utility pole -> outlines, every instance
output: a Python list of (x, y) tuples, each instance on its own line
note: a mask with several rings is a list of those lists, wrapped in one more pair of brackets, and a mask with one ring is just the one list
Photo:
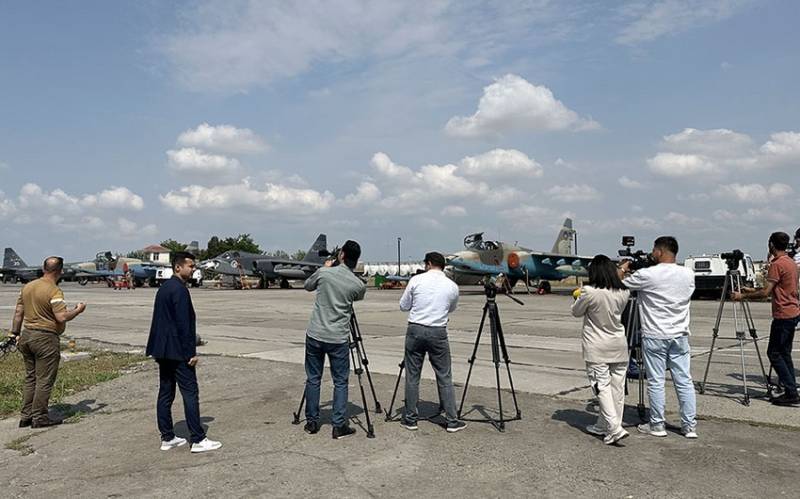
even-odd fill
[(397, 275), (400, 276), (401, 254), (401, 245), (400, 247), (401, 241), (401, 237), (397, 237), (398, 264)]

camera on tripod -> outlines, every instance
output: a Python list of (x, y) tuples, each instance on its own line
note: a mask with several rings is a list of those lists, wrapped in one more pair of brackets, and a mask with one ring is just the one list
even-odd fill
[(619, 256), (630, 260), (629, 270), (634, 271), (653, 266), (657, 264), (650, 254), (642, 250), (633, 251), (631, 248), (635, 245), (635, 236), (622, 236), (622, 244), (625, 248), (617, 252)]
[(737, 249), (730, 252), (720, 254), (721, 259), (725, 260), (727, 266), (729, 270), (734, 270), (738, 269), (740, 264), (744, 259), (745, 255), (741, 250)]

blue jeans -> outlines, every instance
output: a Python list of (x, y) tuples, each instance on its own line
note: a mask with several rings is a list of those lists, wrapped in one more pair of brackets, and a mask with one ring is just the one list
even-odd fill
[(774, 369), (785, 389), (786, 396), (797, 396), (797, 388), (794, 368), (791, 355), (796, 326), (799, 318), (792, 319), (773, 319), (771, 324), (769, 340), (767, 350), (767, 355)]
[(206, 435), (201, 423), (199, 408), (199, 390), (197, 382), (195, 367), (189, 366), (187, 361), (183, 361), (164, 359), (156, 359), (159, 366), (159, 379), (160, 383), (157, 404), (157, 421), (162, 440), (166, 442), (175, 438), (171, 409), (175, 396), (176, 382), (183, 399), (185, 419), (189, 430), (191, 443), (197, 443), (205, 439)]
[(652, 429), (663, 429), (665, 425), (664, 413), (665, 407), (665, 384), (666, 368), (669, 367), (676, 392), (678, 398), (682, 429), (686, 431), (696, 429), (696, 403), (695, 392), (690, 370), (690, 350), (688, 334), (677, 338), (667, 339), (661, 339), (646, 337), (642, 337), (643, 356), (647, 377), (647, 386), (650, 405), (650, 424)]
[(457, 423), (457, 417), (454, 390), (452, 380), (450, 351), (446, 327), (430, 327), (409, 323), (405, 343), (405, 352), (404, 359), (406, 371), (405, 382), (405, 407), (404, 418), (407, 423), (413, 424), (417, 422), (418, 416), (417, 408), (419, 396), (419, 380), (426, 352), (435, 373), (440, 403), (445, 412), (445, 418), (448, 424)]
[(305, 368), (307, 376), (306, 387), (306, 400), (305, 415), (308, 422), (319, 422), (320, 386), (326, 353), (330, 363), (330, 370), (334, 385), (333, 400), (333, 409), (331, 421), (334, 426), (339, 427), (345, 425), (347, 420), (348, 384), (350, 368), (350, 353), (349, 342), (337, 344), (322, 342), (306, 336)]

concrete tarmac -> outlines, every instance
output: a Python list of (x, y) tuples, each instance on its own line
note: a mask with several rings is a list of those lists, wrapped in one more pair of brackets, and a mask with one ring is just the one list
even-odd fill
[[(566, 293), (547, 296), (522, 296), (524, 308), (501, 296), (498, 302), (523, 419), (509, 424), (502, 435), (488, 424), (472, 423), (466, 431), (451, 436), (430, 422), (413, 434), (379, 417), (374, 441), (365, 439), (362, 431), (347, 442), (331, 441), (328, 427), (312, 438), (288, 422), (302, 392), (304, 331), (314, 297), (301, 289), (233, 291), (200, 288), (192, 290), (200, 334), (209, 342), (200, 352), (218, 356), (203, 359), (200, 400), (211, 429), (209, 435), (225, 442), (222, 452), (193, 457), (182, 450), (159, 454), (154, 421), (156, 374), (152, 366), (77, 395), (72, 401), (95, 411), (79, 423), (39, 432), (29, 441), (35, 453), (21, 458), (9, 449), (0, 454), (10, 481), (9, 495), (50, 495), (83, 489), (82, 495), (95, 497), (200, 493), (225, 496), (337, 494), (352, 497), (418, 495), (502, 497), (512, 495), (577, 496), (752, 496), (757, 494), (794, 495), (800, 409), (774, 407), (763, 400), (763, 379), (752, 342), (745, 347), (745, 362), (752, 399), (750, 407), (742, 405), (741, 360), (737, 347), (714, 352), (705, 395), (698, 395), (700, 440), (692, 442), (673, 432), (665, 439), (634, 435), (624, 442), (625, 449), (607, 447), (580, 429), (595, 418), (580, 351), (580, 321), (569, 314), (571, 299)], [(155, 290), (113, 291), (103, 286), (63, 285), (68, 302), (86, 301), (89, 310), (68, 326), (67, 335), (77, 339), (79, 345), (99, 341), (121, 349), (142, 348), (146, 342)], [(402, 355), (406, 316), (396, 308), (400, 292), (370, 290), (356, 308), (378, 396), (384, 407), (388, 406)], [(452, 316), (450, 331), (456, 392), (460, 397), (485, 298), (479, 288), (463, 289), (459, 310)], [(495, 375), (487, 334), (483, 336), (464, 411), (496, 413)], [(711, 301), (695, 301), (692, 306), (693, 376), (701, 381), (718, 303)], [(759, 335), (768, 335), (769, 303), (753, 303), (752, 310)], [(0, 286), (0, 312), (10, 316), (19, 286)], [(0, 437), (4, 443), (31, 431), (17, 430), (15, 417), (0, 421)], [(632, 383), (626, 424), (638, 423), (636, 385)], [(361, 404), (355, 376), (351, 376), (351, 411), (358, 414)], [(434, 383), (425, 380), (421, 400), (436, 401)], [(668, 399), (668, 419), (677, 424), (675, 395)], [(721, 336), (734, 337), (731, 319), (722, 323)], [(511, 394), (504, 390), (504, 409), (512, 408)], [(323, 402), (329, 399), (330, 383), (324, 380)], [(428, 402), (420, 410), (433, 413), (436, 404)], [(718, 342), (725, 347), (736, 344), (730, 339)], [(765, 363), (766, 340), (760, 342)], [(402, 385), (395, 407), (402, 402)], [(428, 366), (423, 376), (433, 379)], [(508, 377), (501, 371), (504, 388)]]

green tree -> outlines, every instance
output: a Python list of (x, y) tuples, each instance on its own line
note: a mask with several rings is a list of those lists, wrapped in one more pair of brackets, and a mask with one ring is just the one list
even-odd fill
[[(124, 256), (127, 258), (142, 260), (144, 260), (145, 256), (145, 255), (144, 251), (140, 250), (136, 250), (128, 253)], [(116, 256), (117, 258), (121, 255), (117, 254)]]
[(256, 244), (250, 234), (240, 234), (235, 237), (229, 237), (222, 239), (217, 236), (211, 237), (208, 242), (204, 258), (213, 258), (227, 251), (231, 251), (235, 250), (240, 251), (258, 254), (262, 254), (262, 251), (257, 243)]
[(291, 255), (291, 259), (295, 260), (300, 261), (304, 260), (307, 255), (306, 251), (302, 250), (297, 250), (296, 252)]
[(173, 239), (169, 239), (161, 242), (161, 246), (170, 250), (171, 253), (173, 253), (186, 250), (187, 245), (176, 241)]

